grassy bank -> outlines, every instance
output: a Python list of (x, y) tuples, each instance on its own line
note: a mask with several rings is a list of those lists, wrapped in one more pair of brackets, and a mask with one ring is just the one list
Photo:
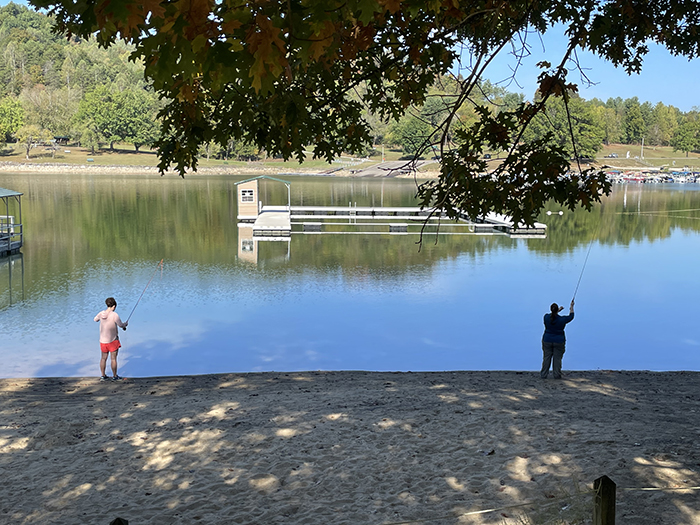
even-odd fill
[[(679, 169), (685, 167), (696, 168), (700, 167), (700, 153), (691, 153), (686, 157), (685, 153), (676, 151), (670, 146), (641, 147), (641, 145), (612, 144), (603, 147), (596, 157), (598, 163), (622, 169), (651, 167), (658, 168), (662, 167)], [(617, 158), (606, 157), (612, 154), (617, 154)]]
[[(102, 148), (93, 153), (88, 149), (77, 146), (64, 146), (54, 152), (51, 148), (40, 147), (32, 149), (27, 160), (23, 146), (14, 144), (8, 144), (0, 150), (0, 162), (42, 166), (57, 164), (81, 166), (86, 165), (132, 167), (144, 167), (156, 169), (159, 161), (156, 151), (143, 147), (137, 152), (133, 146), (128, 144), (116, 144), (114, 150)], [(372, 156), (362, 164), (358, 164), (356, 159), (349, 157), (341, 157), (337, 162), (329, 163), (323, 160), (308, 160), (300, 164), (297, 160), (267, 159), (253, 162), (200, 158), (198, 168), (229, 170), (268, 170), (278, 172), (310, 171), (317, 172), (329, 171), (340, 168), (349, 169), (364, 167), (383, 161), (381, 152)], [(402, 154), (399, 150), (384, 150), (384, 160), (398, 160)]]
[[(131, 168), (140, 167), (157, 170), (158, 160), (157, 151), (142, 147), (137, 152), (131, 144), (116, 144), (114, 150), (102, 148), (93, 153), (88, 149), (75, 146), (64, 146), (54, 152), (49, 148), (40, 147), (31, 150), (29, 159), (26, 158), (24, 148), (19, 145), (9, 144), (0, 149), (0, 163), (15, 163), (22, 166), (33, 165), (47, 168), (51, 165), (86, 166), (91, 165)], [(277, 173), (292, 172), (323, 173), (341, 168), (345, 173), (383, 161), (397, 161), (404, 155), (400, 150), (384, 148), (382, 158), (382, 149), (362, 164), (350, 156), (341, 158), (330, 164), (322, 160), (308, 160), (300, 164), (297, 160), (267, 159), (253, 162), (200, 158), (198, 168), (203, 171), (240, 172), (268, 171)], [(700, 168), (700, 153), (691, 153), (686, 157), (683, 152), (675, 152), (671, 147), (665, 146), (642, 148), (638, 145), (612, 144), (606, 146), (596, 155), (595, 164), (601, 166), (608, 166), (621, 169), (666, 168)], [(492, 162), (498, 162), (498, 154), (494, 152)], [(614, 154), (618, 157), (609, 157)]]

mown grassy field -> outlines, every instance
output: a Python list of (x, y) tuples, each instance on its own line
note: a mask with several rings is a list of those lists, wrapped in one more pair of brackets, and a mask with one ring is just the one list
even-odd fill
[[(675, 168), (692, 167), (700, 167), (700, 154), (696, 153), (691, 153), (686, 157), (685, 153), (673, 151), (673, 147), (665, 146), (650, 147), (646, 146), (642, 149), (640, 145), (613, 144), (603, 147), (596, 157), (596, 162), (608, 165), (612, 167), (627, 168), (660, 167)], [(618, 158), (606, 158), (606, 155), (614, 154), (618, 154)], [(629, 158), (626, 157), (629, 151)]]

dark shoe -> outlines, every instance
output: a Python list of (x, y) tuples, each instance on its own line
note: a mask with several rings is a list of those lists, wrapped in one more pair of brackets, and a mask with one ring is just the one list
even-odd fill
[(105, 375), (100, 377), (100, 381), (103, 382), (108, 380), (108, 376)]
[(112, 377), (112, 381), (122, 381), (125, 379), (117, 375), (116, 375)]

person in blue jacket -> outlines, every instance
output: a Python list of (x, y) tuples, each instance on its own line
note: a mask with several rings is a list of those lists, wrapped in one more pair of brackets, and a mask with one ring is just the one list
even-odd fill
[(551, 312), (544, 315), (544, 322), (545, 330), (542, 339), (543, 359), (542, 368), (540, 374), (542, 379), (547, 379), (551, 363), (554, 378), (559, 380), (562, 376), (561, 368), (562, 366), (562, 359), (565, 352), (565, 345), (566, 339), (564, 330), (566, 325), (574, 319), (574, 301), (572, 300), (570, 306), (570, 315), (562, 316), (558, 314), (565, 308), (554, 303), (550, 307)]

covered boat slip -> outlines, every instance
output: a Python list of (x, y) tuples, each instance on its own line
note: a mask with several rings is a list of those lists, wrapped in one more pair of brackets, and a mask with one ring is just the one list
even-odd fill
[(0, 257), (4, 257), (18, 252), (22, 246), (23, 242), (23, 230), (21, 210), (21, 199), (22, 193), (0, 187)]

